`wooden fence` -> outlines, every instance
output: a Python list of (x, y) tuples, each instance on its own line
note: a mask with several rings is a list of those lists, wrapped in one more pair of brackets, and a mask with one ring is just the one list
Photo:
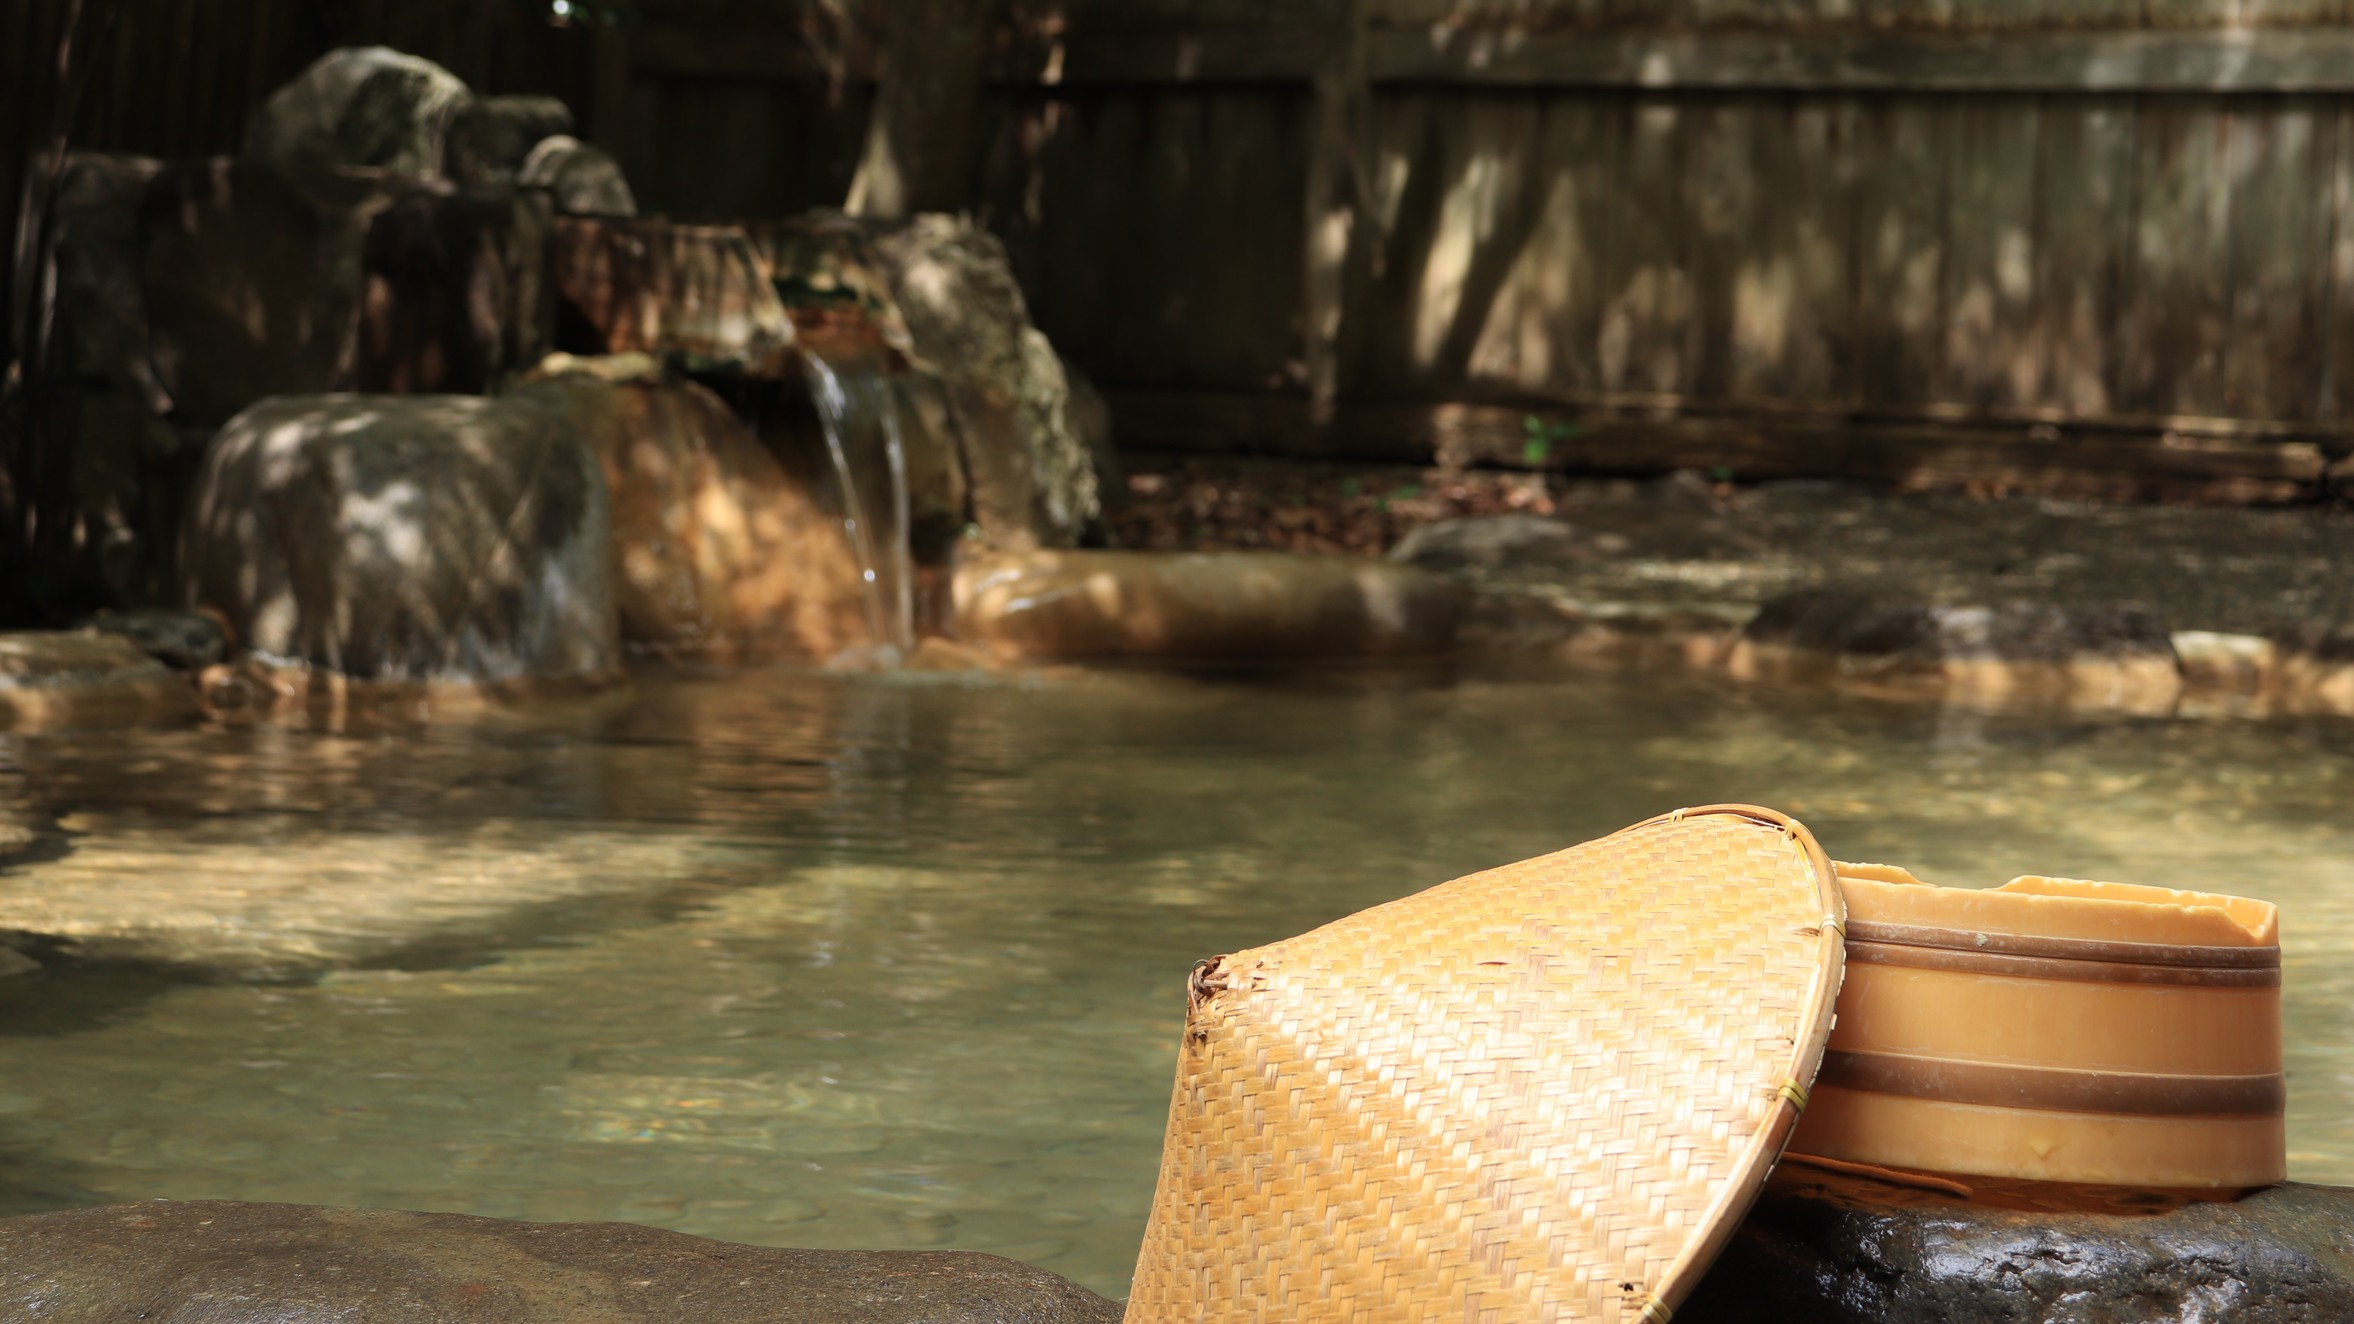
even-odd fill
[[(2037, 424), (2339, 439), (2354, 410), (2354, 0), (1074, 0), (1054, 10), (1019, 4), (998, 40), (976, 210), (1010, 245), (1042, 326), (1107, 386), (1261, 400), (1293, 419), (1355, 402), (1437, 402)], [(442, 61), (480, 89), (563, 95), (627, 168), (644, 204), (688, 218), (776, 214), (840, 199), (855, 161), (872, 63), (860, 49), (815, 57), (800, 10), (703, 0), (727, 21), (595, 31), (554, 26), (520, 0), (85, 0), (111, 16), (94, 39), (76, 144), (176, 154), (231, 150), (249, 107), (327, 45), (381, 39)], [(17, 0), (0, 25), (0, 141), (37, 141), (50, 102), (45, 65), (66, 0)], [(21, 155), (0, 176), (14, 198)]]

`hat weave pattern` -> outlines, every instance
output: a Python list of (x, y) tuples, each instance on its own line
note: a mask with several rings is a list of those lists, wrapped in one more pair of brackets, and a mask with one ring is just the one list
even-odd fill
[(1764, 1181), (1818, 1067), (1841, 969), (1841, 902), (1828, 862), (1805, 829), (1770, 811), (1727, 805), (1661, 817), (1596, 842), (1444, 884), (1285, 941), (1206, 962), (1194, 975), (1159, 1184), (1126, 1318), (1130, 1321), (1662, 1321), (1684, 1296)]

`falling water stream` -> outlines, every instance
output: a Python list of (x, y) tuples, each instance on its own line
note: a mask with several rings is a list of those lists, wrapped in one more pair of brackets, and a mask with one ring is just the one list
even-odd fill
[(804, 347), (802, 358), (827, 444), (829, 458), (841, 496), (844, 527), (859, 567), (867, 621), (877, 650), (891, 659), (904, 658), (913, 646), (913, 573), (909, 539), (910, 507), (904, 439), (892, 383), (881, 373), (839, 369)]

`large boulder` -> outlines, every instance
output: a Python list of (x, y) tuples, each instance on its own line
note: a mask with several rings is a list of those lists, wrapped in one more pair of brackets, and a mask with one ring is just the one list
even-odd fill
[(2193, 1321), (2269, 1324), (2354, 1318), (2354, 1190), (2293, 1184), (2265, 1189), (2236, 1201), (2186, 1204), (2156, 1196), (2143, 1208), (2036, 1207), (2036, 1198), (1971, 1202), (1938, 1192), (1786, 1165), (1776, 1176), (1676, 1319), (1694, 1324), (1972, 1324), (1982, 1321), (2050, 1321), (2068, 1324), (2172, 1324)]
[(892, 299), (903, 319), (916, 363), (948, 383), (966, 439), (965, 453), (974, 519), (987, 539), (1000, 547), (1069, 546), (1100, 516), (1102, 506), (1087, 438), (1089, 396), (1074, 396), (1063, 366), (1043, 334), (1034, 329), (1001, 242), (981, 227), (957, 218), (925, 214), (874, 239)]
[(1727, 666), (1737, 678), (1830, 683), (1895, 693), (1929, 694), (1980, 705), (2044, 705), (2151, 713), (2169, 712), (2181, 692), (2182, 679), (2170, 632), (2154, 613), (2132, 604), (2063, 604), (2019, 602), (1985, 605), (1940, 605), (1827, 590), (1805, 590), (1776, 597), (1762, 605), (1728, 653)]
[(366, 167), (415, 178), (438, 177), (443, 167), (448, 130), (472, 96), (463, 81), (433, 62), (382, 46), (339, 48), (320, 57), (289, 82), (271, 94), (247, 125), (243, 155), (289, 168)]
[(215, 437), (196, 486), (182, 552), (182, 575), (189, 604), (218, 610), (243, 644), (263, 654), (370, 680), (479, 682), (607, 678), (619, 669), (606, 489), (597, 459), (562, 416), (528, 401), (452, 396), (308, 396), (267, 400), (232, 419)]
[(87, 631), (32, 631), (0, 634), (0, 729), (142, 722), (185, 717), (197, 711), (194, 685), (130, 641), (116, 634)]
[(959, 565), (953, 578), (954, 628), (962, 639), (1010, 659), (1136, 659), (1172, 662), (1277, 662), (1302, 659), (1439, 654), (1453, 647), (1463, 599), (1453, 584), (1421, 571), (1355, 558), (1259, 552), (1038, 551), (979, 554)]
[(637, 215), (636, 201), (617, 160), (604, 150), (561, 133), (539, 141), (517, 168), (517, 181), (525, 187), (547, 190), (557, 210), (570, 215), (628, 217)]
[(420, 188), (405, 195), (373, 219), (364, 248), (364, 294), (352, 383), (360, 391), (400, 393), (484, 393), (539, 361), (553, 345), (556, 307), (552, 210), (545, 195), (488, 188), (452, 193)]
[(658, 220), (558, 217), (556, 275), (569, 349), (615, 354), (638, 352), (678, 362), (688, 368), (796, 381), (800, 370), (792, 355), (793, 330), (764, 263), (741, 227), (689, 226)]
[(570, 421), (600, 459), (611, 494), (620, 624), (625, 640), (664, 651), (729, 656), (785, 651), (823, 658), (872, 640), (865, 620), (859, 573), (839, 519), (818, 508), (805, 483), (793, 476), (719, 397), (701, 385), (668, 378), (644, 355), (585, 361), (556, 355), (513, 394), (556, 408)]
[(758, 1248), (624, 1224), (531, 1224), (460, 1215), (221, 1201), (149, 1202), (0, 1219), (0, 1318), (70, 1319), (89, 1324), (160, 1320), (215, 1324), (317, 1324), (380, 1320), (474, 1321), (480, 1324), (659, 1324), (686, 1319), (711, 1324), (1115, 1324), (1121, 1307), (1043, 1269), (973, 1252), (855, 1252)]

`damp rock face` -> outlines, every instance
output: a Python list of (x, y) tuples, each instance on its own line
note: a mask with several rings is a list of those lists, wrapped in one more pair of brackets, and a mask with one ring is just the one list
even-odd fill
[(980, 227), (952, 217), (926, 214), (897, 229), (880, 232), (875, 241), (890, 294), (905, 324), (917, 365), (939, 376), (949, 390), (964, 434), (974, 520), (988, 539), (1001, 547), (1070, 546), (1101, 513), (1100, 496), (1087, 438), (1092, 400), (1084, 389), (1074, 397), (1066, 371), (1046, 337), (1034, 328), (1001, 242)]
[(2265, 1324), (2354, 1319), (2354, 1189), (2285, 1184), (2227, 1203), (2197, 1203), (2152, 1214), (1993, 1208), (1929, 1191), (1787, 1167), (1777, 1174), (1677, 1318), (1695, 1324), (1977, 1324), (1982, 1321), (2063, 1321), (2087, 1324), (2174, 1324), (2179, 1320)]
[(535, 95), (473, 96), (453, 116), (445, 141), (444, 172), (454, 180), (466, 185), (511, 185), (534, 148), (547, 139), (573, 132), (574, 116), (559, 98)]
[(607, 495), (597, 459), (562, 417), (530, 402), (459, 396), (335, 396), (284, 397), (259, 403), (225, 425), (210, 446), (191, 504), (181, 559), (186, 601), (218, 612), (244, 646), (270, 657), (371, 680), (483, 682), (601, 678), (619, 671)]
[(559, 217), (556, 223), (556, 278), (564, 315), (600, 353), (645, 353), (698, 370), (721, 371), (754, 377), (799, 379), (791, 351), (795, 335), (768, 271), (742, 227), (691, 226), (650, 219)]
[(215, 425), (267, 395), (333, 390), (347, 382), (352, 368), (363, 285), (363, 253), (370, 226), (396, 194), (387, 180), (348, 173), (288, 173), (257, 163), (217, 159), (174, 163), (161, 172), (140, 202), (146, 346), (155, 380), (176, 416)]
[(364, 286), (351, 383), (360, 391), (400, 393), (485, 393), (540, 360), (552, 346), (556, 313), (553, 213), (546, 197), (527, 191), (488, 189), (452, 193), (420, 188), (404, 195), (376, 216), (365, 237)]
[(625, 1224), (524, 1224), (471, 1216), (218, 1201), (149, 1202), (0, 1219), (0, 1318), (57, 1318), (100, 1324), (201, 1319), (210, 1324), (325, 1324), (360, 1319), (466, 1320), (478, 1324), (632, 1324), (682, 1320), (724, 1324), (1112, 1324), (1120, 1307), (1046, 1271), (996, 1256), (966, 1252), (839, 1252), (751, 1247)]
[(651, 359), (635, 355), (592, 360), (555, 356), (513, 394), (560, 410), (597, 454), (611, 494), (620, 626), (626, 641), (668, 652), (731, 657), (780, 652), (827, 657), (851, 645), (869, 643), (856, 564), (838, 519), (818, 509), (806, 483), (791, 475), (717, 395), (695, 383), (669, 379)]
[(1951, 698), (1997, 703), (2056, 703), (2164, 713), (2181, 693), (2181, 671), (2166, 624), (2146, 608), (2125, 604), (2014, 603), (1956, 606), (1901, 601), (1830, 590), (1806, 590), (1777, 597), (1761, 606), (1729, 653), (1727, 666), (1737, 678), (1835, 682), (1868, 688), (1939, 693)]
[(336, 49), (322, 56), (268, 98), (248, 124), (242, 151), (246, 157), (295, 168), (366, 167), (423, 179), (440, 175), (450, 126), (471, 97), (465, 83), (434, 62), (379, 46)]
[(1042, 659), (1124, 658), (1184, 662), (1430, 655), (1452, 648), (1462, 600), (1454, 585), (1417, 570), (1353, 558), (1253, 552), (1032, 551), (975, 556), (957, 568), (953, 585), (956, 629), (961, 638), (1006, 656)]

